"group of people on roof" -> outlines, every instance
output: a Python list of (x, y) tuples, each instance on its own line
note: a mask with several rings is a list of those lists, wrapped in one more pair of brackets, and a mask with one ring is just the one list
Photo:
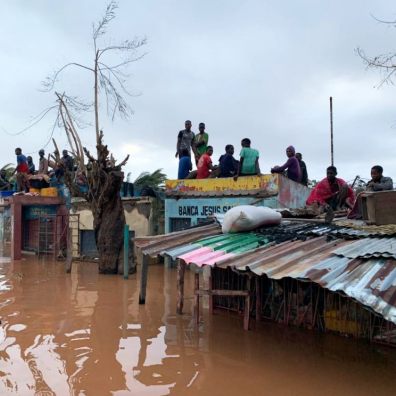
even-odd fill
[[(201, 122), (199, 125), (199, 133), (195, 134), (191, 129), (193, 124), (188, 119), (185, 123), (185, 129), (180, 131), (177, 138), (177, 150), (175, 156), (179, 158), (178, 179), (186, 179), (225, 178), (232, 177), (236, 179), (240, 176), (260, 175), (259, 156), (259, 151), (251, 147), (251, 140), (247, 138), (242, 139), (239, 160), (234, 158), (234, 146), (230, 144), (225, 145), (225, 153), (221, 155), (217, 165), (214, 165), (212, 159), (213, 151), (213, 147), (208, 144), (209, 140), (209, 136), (205, 129), (205, 124)], [(292, 145), (286, 149), (287, 160), (285, 164), (281, 166), (274, 166), (271, 170), (272, 173), (280, 173), (297, 182), (306, 185), (308, 184), (308, 176), (306, 164), (302, 159), (301, 153), (297, 153)], [(194, 154), (195, 162), (197, 169), (193, 171), (192, 156), (192, 152)]]
[[(40, 188), (49, 186), (51, 176), (59, 180), (63, 175), (65, 170), (73, 171), (74, 163), (73, 157), (70, 156), (67, 150), (63, 150), (59, 164), (46, 158), (44, 149), (39, 150), (39, 165), (37, 171), (35, 165), (31, 156), (25, 156), (22, 151), (22, 149), (18, 147), (15, 151), (17, 165), (14, 171), (13, 175), (16, 175), (16, 189), (19, 193), (21, 191), (28, 192), (30, 187), (38, 186)], [(5, 171), (3, 170), (0, 174), (0, 190), (8, 190), (12, 189), (12, 183), (8, 179)]]
[[(306, 202), (307, 206), (315, 206), (322, 210), (330, 212), (337, 210), (348, 209), (348, 218), (361, 218), (361, 197), (359, 193), (356, 197), (352, 188), (342, 179), (337, 177), (337, 170), (335, 166), (329, 166), (327, 169), (327, 176), (316, 185), (311, 192)], [(369, 192), (388, 191), (393, 190), (393, 180), (389, 177), (383, 176), (383, 169), (381, 165), (376, 165), (371, 168), (371, 178), (362, 192)]]
[[(205, 124), (201, 122), (199, 126), (199, 133), (195, 134), (192, 130), (192, 122), (188, 119), (185, 123), (185, 129), (180, 131), (177, 138), (177, 150), (175, 156), (179, 158), (178, 179), (201, 179), (218, 177), (223, 178), (232, 177), (236, 180), (239, 176), (260, 175), (259, 151), (251, 147), (251, 142), (249, 138), (242, 139), (239, 160), (234, 158), (234, 146), (230, 144), (225, 146), (225, 153), (220, 156), (218, 164), (214, 165), (212, 159), (213, 147), (209, 145), (209, 136), (205, 129)], [(313, 206), (326, 211), (342, 209), (349, 209), (349, 217), (359, 217), (361, 202), (360, 196), (356, 197), (352, 188), (342, 179), (337, 177), (337, 170), (335, 166), (328, 166), (326, 177), (313, 188), (306, 202), (307, 206)], [(271, 173), (281, 173), (293, 181), (308, 185), (308, 174), (306, 165), (302, 158), (301, 153), (296, 153), (294, 146), (288, 146), (286, 150), (287, 161), (281, 166), (275, 166), (271, 168)], [(376, 165), (371, 168), (371, 180), (367, 183), (365, 191), (384, 191), (393, 189), (393, 180), (389, 177), (383, 176), (383, 167)], [(193, 171), (192, 155), (193, 153), (197, 169)]]

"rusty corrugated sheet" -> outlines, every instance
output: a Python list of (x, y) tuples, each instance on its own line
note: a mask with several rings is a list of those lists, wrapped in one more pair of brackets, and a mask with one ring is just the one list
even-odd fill
[(332, 291), (342, 291), (347, 295), (351, 297), (380, 314), (386, 319), (396, 324), (396, 260), (379, 258), (366, 260), (362, 259), (349, 259), (345, 257), (333, 256), (328, 259), (319, 263), (311, 268), (305, 273), (301, 274), (301, 277), (311, 280)]
[(396, 238), (366, 238), (355, 241), (349, 245), (336, 250), (334, 254), (350, 258), (373, 258), (377, 257), (388, 258), (396, 258)]
[(273, 279), (280, 279), (288, 277), (315, 282), (321, 286), (335, 292), (342, 292), (380, 314), (387, 320), (396, 323), (396, 259), (376, 258), (366, 259), (345, 257), (334, 252), (346, 251), (353, 245), (353, 241), (339, 239), (328, 241), (326, 235), (304, 241), (297, 240), (284, 242), (274, 246), (266, 245), (242, 254), (230, 256), (220, 255), (214, 259), (208, 256), (207, 262), (201, 258), (196, 264), (200, 266), (205, 265), (215, 265), (222, 268), (230, 267), (240, 271), (250, 271), (258, 275), (265, 275)]
[(368, 225), (364, 222), (360, 220), (338, 220), (334, 222), (338, 226), (340, 231), (345, 233), (345, 235), (349, 235), (354, 237), (358, 237), (381, 236), (388, 237), (396, 235), (396, 224), (391, 224), (379, 226), (373, 225)]
[(270, 248), (265, 252), (256, 252), (250, 255), (248, 262), (245, 257), (238, 257), (218, 263), (218, 267), (232, 267), (243, 271), (250, 270), (258, 275), (264, 274), (270, 278), (277, 279), (288, 277), (299, 279), (305, 279), (317, 283), (323, 287), (336, 292), (340, 291), (353, 298), (362, 304), (369, 307), (386, 319), (396, 324), (396, 260), (383, 258), (362, 259), (356, 258), (355, 259), (333, 254), (338, 249), (347, 249), (351, 246), (349, 241), (342, 241), (324, 242), (322, 238), (319, 238), (304, 242), (288, 242), (281, 246)]
[[(265, 275), (273, 279), (280, 279), (288, 277), (315, 282), (323, 287), (336, 292), (342, 292), (378, 313), (388, 320), (396, 324), (396, 271), (395, 246), (396, 238), (365, 238), (364, 240), (334, 239), (335, 227), (319, 226), (289, 226), (294, 231), (289, 234), (287, 226), (272, 227), (255, 235), (260, 235), (261, 241), (259, 245), (251, 244), (252, 248), (240, 249), (247, 234), (221, 235), (221, 230), (218, 224), (209, 225), (162, 236), (146, 238), (137, 238), (136, 244), (144, 254), (148, 254), (153, 257), (167, 254), (174, 258), (189, 258), (188, 263), (216, 266), (224, 268), (230, 267), (240, 271), (250, 271), (258, 275)], [(296, 240), (299, 236), (305, 238), (310, 235), (306, 240)], [(334, 235), (329, 241), (328, 235)]]

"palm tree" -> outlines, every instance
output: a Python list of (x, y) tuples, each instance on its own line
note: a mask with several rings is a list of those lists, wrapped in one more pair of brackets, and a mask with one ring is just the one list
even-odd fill
[(156, 191), (163, 189), (167, 176), (162, 171), (162, 169), (158, 169), (151, 173), (147, 172), (142, 172), (135, 180), (133, 184), (135, 189), (138, 190), (146, 189), (150, 188)]
[(11, 163), (9, 163), (5, 165), (0, 169), (0, 173), (1, 172), (5, 171), (6, 177), (8, 181), (12, 176), (13, 176), (15, 172), (15, 168), (13, 164)]

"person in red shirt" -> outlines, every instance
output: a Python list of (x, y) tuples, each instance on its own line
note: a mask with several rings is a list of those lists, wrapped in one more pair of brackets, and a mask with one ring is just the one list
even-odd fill
[(201, 179), (208, 178), (211, 172), (212, 171), (216, 169), (212, 164), (211, 155), (212, 157), (213, 152), (213, 148), (212, 146), (208, 146), (205, 154), (204, 154), (199, 158), (197, 166), (197, 179)]
[(29, 168), (26, 156), (22, 154), (22, 149), (18, 147), (18, 148), (15, 149), (15, 153), (17, 157), (17, 167), (15, 168), (14, 175), (16, 172), (17, 187), (17, 191), (23, 191), (28, 192), (29, 190), (29, 185), (27, 176), (29, 171)]
[(346, 208), (351, 209), (355, 199), (353, 189), (342, 179), (336, 177), (337, 173), (337, 169), (333, 166), (329, 166), (327, 169), (327, 177), (325, 178), (316, 185), (311, 192), (306, 202), (307, 205), (318, 204), (326, 209), (331, 208), (335, 210)]

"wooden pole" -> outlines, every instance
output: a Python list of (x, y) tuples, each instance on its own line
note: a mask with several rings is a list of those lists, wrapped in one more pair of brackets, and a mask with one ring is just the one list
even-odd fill
[(143, 258), (141, 268), (141, 281), (140, 288), (139, 303), (140, 305), (144, 305), (146, 300), (146, 292), (147, 284), (148, 270), (149, 258), (147, 255), (143, 255)]
[(194, 284), (195, 298), (195, 321), (198, 326), (199, 322), (200, 304), (200, 296), (199, 292), (200, 290), (199, 282), (200, 284), (199, 276), (199, 272), (198, 270), (195, 274)]
[(129, 225), (125, 224), (124, 229), (124, 244), (123, 271), (123, 275), (124, 279), (128, 279), (129, 265)]
[(331, 165), (334, 166), (334, 154), (333, 135), (333, 100), (331, 96), (330, 99), (330, 126), (331, 144)]
[(182, 260), (178, 259), (177, 262), (177, 288), (178, 292), (177, 307), (177, 314), (182, 314), (183, 310), (184, 300), (184, 283), (185, 269), (186, 265)]

